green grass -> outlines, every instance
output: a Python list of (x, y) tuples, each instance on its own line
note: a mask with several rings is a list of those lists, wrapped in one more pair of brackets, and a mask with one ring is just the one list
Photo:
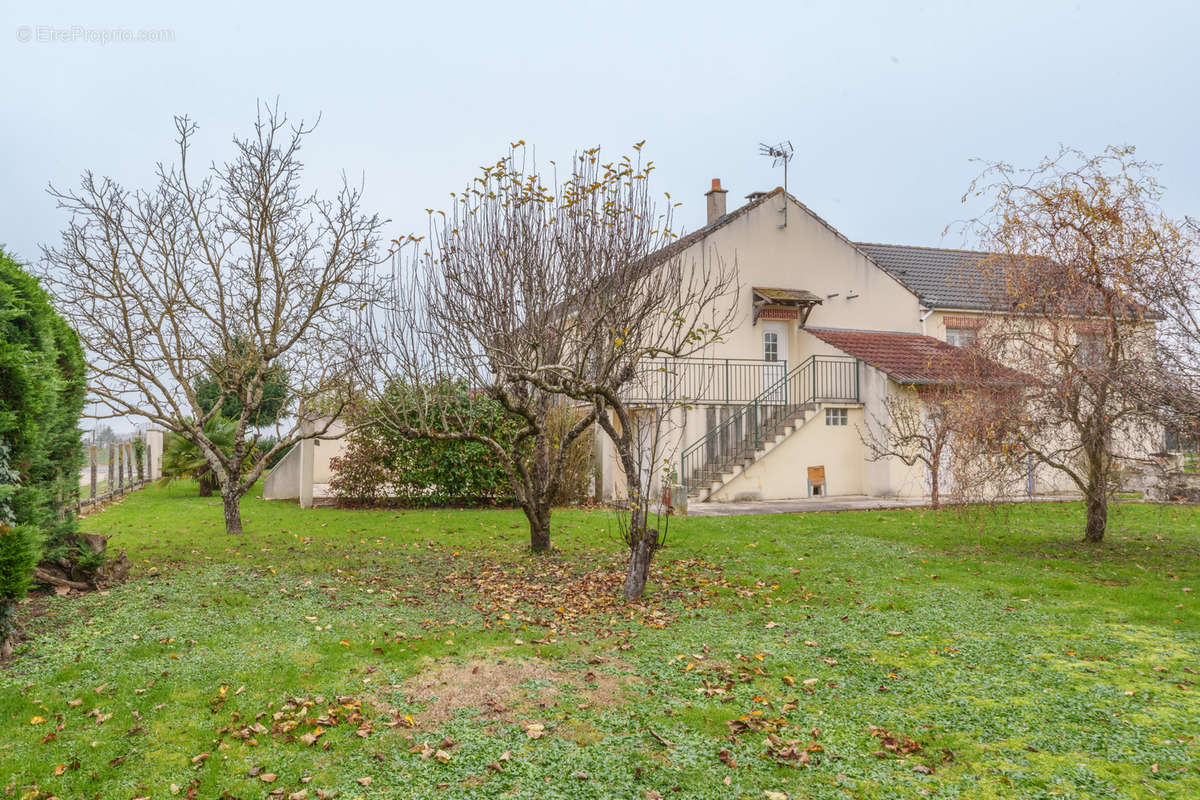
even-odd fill
[[(1077, 504), (1034, 504), (974, 515), (916, 510), (674, 520), (645, 604), (629, 608), (611, 600), (622, 576), (612, 517), (605, 511), (556, 512), (553, 556), (528, 556), (523, 518), (514, 511), (302, 511), (293, 505), (246, 499), (244, 536), (224, 535), (219, 499), (196, 499), (186, 483), (142, 490), (84, 521), (85, 530), (112, 534), (110, 548), (126, 550), (136, 566), (128, 582), (96, 595), (38, 598), (24, 610), (29, 637), (0, 674), (0, 797), (129, 798), (291, 796), (479, 798), (765, 798), (769, 790), (795, 798), (1104, 798), (1200, 797), (1200, 609), (1200, 510), (1142, 504), (1115, 505), (1106, 542), (1098, 548), (1079, 543), (1083, 513)], [(438, 667), (531, 666), (543, 669), (518, 682), (503, 714), (469, 706), (426, 722), (436, 703), (412, 684)], [(321, 717), (337, 715), (312, 746), (298, 739)], [(772, 757), (793, 741), (811, 763)], [(443, 750), (449, 761), (420, 757), (422, 744)], [(546, 726), (540, 739), (526, 734), (531, 721)], [(266, 732), (239, 734), (257, 720)]]

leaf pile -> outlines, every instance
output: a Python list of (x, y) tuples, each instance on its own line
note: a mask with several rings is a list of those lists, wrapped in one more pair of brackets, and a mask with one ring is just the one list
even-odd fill
[[(269, 735), (288, 743), (297, 741), (306, 746), (314, 746), (327, 730), (340, 725), (350, 725), (355, 727), (357, 735), (362, 738), (368, 738), (373, 731), (373, 723), (363, 717), (361, 701), (349, 696), (338, 696), (334, 703), (328, 703), (323, 695), (312, 697), (296, 697), (287, 699), (276, 712), (263, 711), (258, 713), (250, 724), (242, 726), (240, 713), (235, 711), (231, 715), (232, 724), (220, 730), (219, 735), (227, 734), (251, 746), (258, 745), (258, 736)], [(330, 743), (326, 740), (321, 742), (321, 749), (329, 749)], [(264, 725), (262, 719), (270, 716), (270, 726)]]

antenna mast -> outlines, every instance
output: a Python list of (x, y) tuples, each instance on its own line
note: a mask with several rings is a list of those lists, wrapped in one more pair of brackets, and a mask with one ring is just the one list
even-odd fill
[(787, 202), (788, 180), (788, 165), (794, 154), (792, 143), (788, 140), (775, 145), (760, 143), (760, 154), (773, 158), (773, 167), (783, 166), (784, 176), (783, 188), (785, 193), (782, 206), (779, 210), (783, 215), (783, 221), (778, 227), (784, 229), (787, 225)]

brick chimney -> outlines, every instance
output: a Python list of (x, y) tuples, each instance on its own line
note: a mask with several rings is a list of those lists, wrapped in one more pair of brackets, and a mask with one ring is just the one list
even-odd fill
[(726, 215), (726, 199), (727, 191), (723, 189), (719, 178), (712, 178), (712, 188), (705, 195), (707, 199), (707, 224), (711, 224)]

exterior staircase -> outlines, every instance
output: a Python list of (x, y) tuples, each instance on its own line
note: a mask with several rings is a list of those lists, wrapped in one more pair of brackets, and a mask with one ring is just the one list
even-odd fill
[(845, 357), (813, 356), (770, 384), (754, 399), (735, 410), (698, 440), (687, 446), (682, 452), (680, 480), (690, 499), (703, 501), (777, 446), (819, 412), (825, 403), (859, 403), (859, 364), (857, 359)]

